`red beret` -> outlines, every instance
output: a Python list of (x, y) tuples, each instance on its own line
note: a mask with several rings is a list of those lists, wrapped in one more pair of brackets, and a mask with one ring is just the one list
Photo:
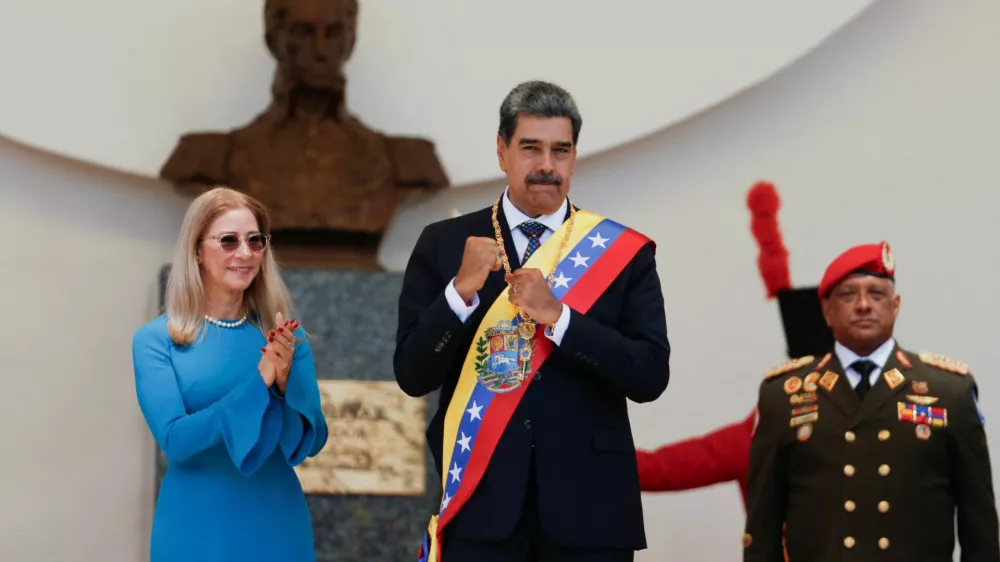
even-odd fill
[(828, 267), (825, 272), (818, 290), (819, 297), (826, 297), (835, 285), (853, 273), (858, 272), (894, 279), (895, 266), (892, 254), (888, 243), (884, 241), (876, 244), (866, 244), (853, 247), (838, 256)]

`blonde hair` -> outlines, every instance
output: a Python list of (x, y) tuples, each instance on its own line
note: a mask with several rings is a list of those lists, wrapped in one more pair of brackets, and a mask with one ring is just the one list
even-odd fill
[[(185, 346), (194, 342), (204, 325), (205, 307), (204, 287), (197, 258), (198, 247), (208, 228), (217, 217), (232, 209), (247, 209), (253, 214), (262, 233), (270, 235), (270, 217), (265, 207), (253, 197), (227, 187), (216, 187), (196, 198), (190, 205), (183, 220), (165, 292), (168, 335), (177, 346)], [(273, 250), (269, 245), (264, 252), (259, 272), (244, 293), (243, 305), (249, 318), (264, 334), (275, 328), (275, 314), (280, 311), (286, 319), (294, 318), (294, 308), (290, 294), (282, 278)]]

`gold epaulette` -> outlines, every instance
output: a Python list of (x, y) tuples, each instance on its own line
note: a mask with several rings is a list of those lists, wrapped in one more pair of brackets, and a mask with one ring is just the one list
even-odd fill
[(968, 375), (970, 371), (969, 367), (963, 363), (940, 354), (937, 354), (926, 351), (921, 351), (918, 355), (919, 359), (924, 363), (933, 367), (959, 375)]
[(798, 358), (792, 359), (781, 365), (769, 371), (764, 375), (764, 379), (767, 380), (784, 374), (798, 369), (812, 362), (815, 358), (812, 354)]

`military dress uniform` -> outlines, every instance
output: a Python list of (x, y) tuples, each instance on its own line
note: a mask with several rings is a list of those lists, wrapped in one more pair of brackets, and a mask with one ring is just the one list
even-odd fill
[[(863, 362), (844, 366), (834, 350), (821, 357), (809, 356), (794, 359), (766, 374), (759, 391), (759, 420), (752, 439), (749, 466), (743, 562), (781, 562), (785, 545), (790, 562), (875, 561), (951, 562), (955, 545), (955, 515), (963, 562), (1000, 562), (1000, 542), (986, 435), (977, 400), (977, 383), (966, 365), (937, 354), (908, 352), (891, 339), (884, 347), (884, 365)], [(864, 373), (878, 377), (866, 392), (858, 392), (848, 375), (848, 367), (866, 388)]]

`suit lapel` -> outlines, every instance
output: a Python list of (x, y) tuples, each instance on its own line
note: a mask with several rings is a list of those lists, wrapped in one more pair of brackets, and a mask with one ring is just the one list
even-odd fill
[(851, 422), (852, 426), (859, 423), (864, 419), (879, 411), (887, 401), (906, 388), (906, 379), (902, 372), (902, 368), (897, 358), (898, 344), (889, 357), (881, 374), (860, 405)]
[(825, 371), (820, 372), (819, 389), (826, 394), (830, 401), (842, 411), (848, 418), (855, 415), (860, 405), (860, 401), (835, 353), (831, 352), (832, 358)]

